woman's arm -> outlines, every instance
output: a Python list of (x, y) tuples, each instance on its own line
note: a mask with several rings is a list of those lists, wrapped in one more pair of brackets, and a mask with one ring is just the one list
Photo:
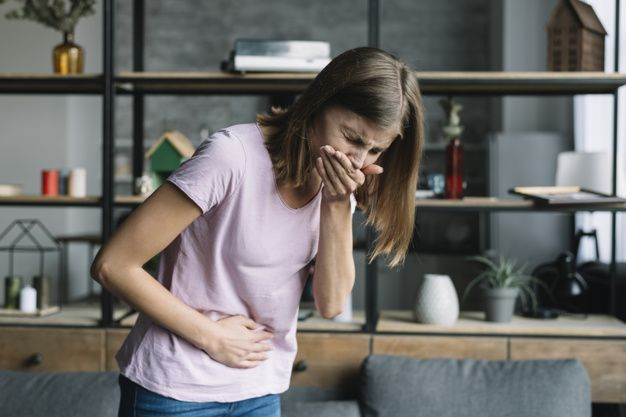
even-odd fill
[(383, 168), (373, 163), (361, 169), (355, 169), (346, 155), (339, 151), (334, 150), (331, 146), (323, 146), (320, 150), (320, 156), (315, 162), (315, 167), (324, 184), (320, 215), (320, 236), (313, 280), (313, 292), (317, 308), (323, 317), (331, 318), (342, 312), (355, 281), (355, 269), (353, 257), (352, 220), (350, 197), (356, 189), (364, 184), (365, 175), (377, 175), (383, 172)]
[(215, 359), (230, 366), (241, 367), (250, 367), (258, 365), (257, 361), (266, 359), (264, 352), (269, 350), (268, 343), (261, 343), (272, 336), (266, 332), (252, 332), (256, 325), (252, 320), (238, 316), (215, 322), (209, 319), (177, 298), (141, 267), (161, 251), (201, 214), (200, 208), (172, 184), (166, 182), (134, 211), (100, 250), (91, 267), (91, 276), (107, 289), (158, 324), (176, 334), (207, 353)]
[(327, 146), (323, 146), (320, 150), (321, 157), (317, 159), (315, 167), (324, 184), (320, 213), (320, 234), (313, 280), (313, 292), (317, 309), (324, 318), (331, 318), (342, 312), (355, 281), (355, 269), (353, 257), (352, 224), (352, 216), (350, 202), (350, 196), (364, 181), (364, 174), (353, 168), (346, 155)]
[(320, 235), (317, 255), (315, 265), (313, 283), (313, 291), (317, 309), (324, 318), (331, 318), (341, 313), (354, 284), (355, 278), (355, 269), (353, 257), (352, 217), (350, 199), (336, 202), (322, 201), (320, 216)]

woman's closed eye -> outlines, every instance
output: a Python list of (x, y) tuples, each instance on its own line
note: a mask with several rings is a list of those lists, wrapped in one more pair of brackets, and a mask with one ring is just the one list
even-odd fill
[[(359, 139), (355, 138), (352, 138), (348, 136), (344, 136), (348, 142), (349, 142), (358, 146), (364, 146), (363, 142)], [(377, 149), (373, 149), (369, 151), (371, 154), (376, 155), (381, 153), (381, 151)]]

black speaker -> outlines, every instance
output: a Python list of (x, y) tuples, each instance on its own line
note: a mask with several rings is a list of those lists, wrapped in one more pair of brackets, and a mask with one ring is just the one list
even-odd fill
[(465, 255), (481, 253), (483, 249), (482, 238), (484, 236), (480, 213), (448, 212), (434, 212), (428, 211), (420, 212), (418, 207), (416, 214), (416, 224), (414, 229), (412, 249), (420, 253), (456, 254)]

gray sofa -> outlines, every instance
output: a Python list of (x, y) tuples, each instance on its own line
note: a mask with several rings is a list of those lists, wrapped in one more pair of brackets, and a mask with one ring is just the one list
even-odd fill
[[(360, 382), (351, 394), (334, 390), (294, 387), (282, 395), (283, 417), (384, 417), (469, 416), (500, 417), (506, 416), (591, 417), (591, 403), (589, 379), (584, 367), (575, 359), (553, 360), (502, 361), (440, 359), (418, 359), (379, 355), (370, 355), (361, 366)], [(102, 417), (116, 416), (119, 397), (116, 372), (46, 373), (31, 373), (8, 371), (0, 371), (0, 416), (23, 417), (31, 416), (64, 417), (79, 416)]]

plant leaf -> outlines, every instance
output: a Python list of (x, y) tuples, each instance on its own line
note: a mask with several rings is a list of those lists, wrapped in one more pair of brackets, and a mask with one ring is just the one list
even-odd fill
[(470, 261), (474, 261), (482, 264), (486, 266), (490, 269), (493, 270), (497, 270), (498, 268), (496, 264), (488, 258), (483, 256), (473, 256), (465, 258)]
[(464, 302), (467, 296), (475, 286), (485, 280), (485, 277), (488, 273), (488, 271), (484, 271), (484, 272), (480, 274), (470, 281), (466, 287), (463, 294), (462, 301)]

